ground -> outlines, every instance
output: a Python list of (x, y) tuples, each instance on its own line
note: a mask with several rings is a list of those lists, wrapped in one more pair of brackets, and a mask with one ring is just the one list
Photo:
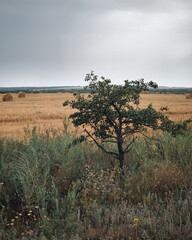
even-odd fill
[[(17, 94), (13, 94), (14, 98), (13, 102), (3, 102), (2, 99), (3, 94), (0, 94), (0, 136), (2, 137), (7, 136), (21, 139), (24, 135), (24, 128), (32, 129), (34, 125), (39, 127), (43, 131), (47, 129), (51, 128), (59, 130), (63, 129), (63, 120), (65, 116), (67, 117), (71, 114), (73, 110), (69, 107), (63, 107), (62, 105), (65, 100), (69, 100), (73, 99), (73, 93), (41, 93), (39, 94), (27, 94), (25, 98), (18, 98)], [(152, 103), (153, 107), (158, 110), (162, 106), (167, 106), (169, 109), (167, 113), (171, 120), (177, 121), (192, 118), (192, 99), (186, 99), (186, 95), (166, 94), (141, 94), (141, 107), (146, 106), (150, 103)]]

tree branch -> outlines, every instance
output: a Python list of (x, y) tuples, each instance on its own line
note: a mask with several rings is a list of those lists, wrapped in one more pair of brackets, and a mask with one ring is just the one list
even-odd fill
[(117, 106), (112, 102), (112, 104), (115, 109), (118, 113), (120, 116), (121, 114), (121, 113)]
[(130, 152), (129, 151), (129, 147), (134, 143), (137, 138), (137, 136), (135, 137), (133, 137), (133, 139), (126, 147), (124, 151), (124, 153)]
[(85, 131), (88, 135), (96, 144), (101, 150), (108, 154), (114, 155), (113, 156), (114, 158), (119, 159), (119, 155), (118, 154), (114, 152), (108, 151), (98, 143), (92, 135), (85, 129)]
[(103, 143), (117, 143), (117, 141), (109, 140), (102, 140)]
[(114, 128), (117, 133), (118, 130), (117, 123), (110, 119), (110, 118), (107, 113), (106, 108), (105, 110), (105, 114), (107, 118), (107, 119), (111, 124)]
[(141, 134), (145, 137), (151, 140), (162, 142), (161, 140), (157, 139), (151, 138), (143, 133), (141, 131), (140, 134)]

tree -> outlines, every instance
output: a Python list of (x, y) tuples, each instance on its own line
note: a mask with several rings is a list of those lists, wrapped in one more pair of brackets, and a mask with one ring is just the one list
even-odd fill
[[(147, 108), (139, 109), (140, 92), (150, 89), (148, 87), (157, 88), (157, 84), (153, 82), (145, 83), (143, 79), (132, 81), (125, 80), (123, 85), (118, 85), (112, 84), (110, 80), (103, 77), (99, 81), (97, 76), (92, 72), (86, 75), (85, 81), (89, 82), (88, 88), (90, 92), (87, 97), (77, 93), (74, 94), (75, 100), (63, 102), (63, 106), (69, 105), (73, 108), (79, 110), (69, 116), (75, 126), (82, 126), (88, 137), (93, 140), (98, 147), (107, 154), (111, 154), (114, 158), (118, 159), (120, 168), (123, 169), (124, 163), (124, 155), (129, 152), (132, 145), (137, 138), (138, 134), (142, 134), (145, 135), (146, 130), (150, 128), (154, 130), (161, 129), (161, 130), (171, 132), (174, 136), (187, 128), (187, 124), (190, 120), (177, 124), (170, 120), (162, 113), (167, 108), (162, 108), (157, 112), (150, 103)], [(117, 145), (117, 151), (106, 149), (104, 143), (111, 143)]]

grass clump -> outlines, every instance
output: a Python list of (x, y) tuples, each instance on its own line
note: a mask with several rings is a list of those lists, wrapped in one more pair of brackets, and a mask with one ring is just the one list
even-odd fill
[(40, 134), (34, 129), (28, 140), (21, 141), (9, 139), (0, 139), (0, 239), (134, 239), (192, 239), (192, 186), (191, 181), (192, 167), (191, 163), (192, 157), (192, 149), (191, 145), (192, 133), (188, 132), (185, 136), (178, 136), (174, 139), (170, 134), (156, 135), (157, 141), (141, 138), (136, 142), (125, 159), (125, 178), (124, 186), (121, 185), (118, 163), (109, 156), (103, 153), (93, 144), (86, 141), (81, 142), (76, 141), (76, 134), (65, 133), (59, 136), (49, 132), (44, 135)]

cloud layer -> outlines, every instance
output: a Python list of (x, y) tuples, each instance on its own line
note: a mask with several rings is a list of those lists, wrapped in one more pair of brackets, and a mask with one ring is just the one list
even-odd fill
[(11, 86), (84, 85), (84, 75), (92, 69), (98, 74), (110, 77), (115, 83), (122, 83), (124, 79), (135, 79), (143, 77), (147, 80), (157, 81), (160, 85), (173, 86), (192, 86), (191, 76), (192, 72), (192, 2), (188, 0), (137, 0), (133, 1), (125, 0), (72, 0), (35, 0), (31, 1), (19, 0), (0, 1), (0, 86)]

